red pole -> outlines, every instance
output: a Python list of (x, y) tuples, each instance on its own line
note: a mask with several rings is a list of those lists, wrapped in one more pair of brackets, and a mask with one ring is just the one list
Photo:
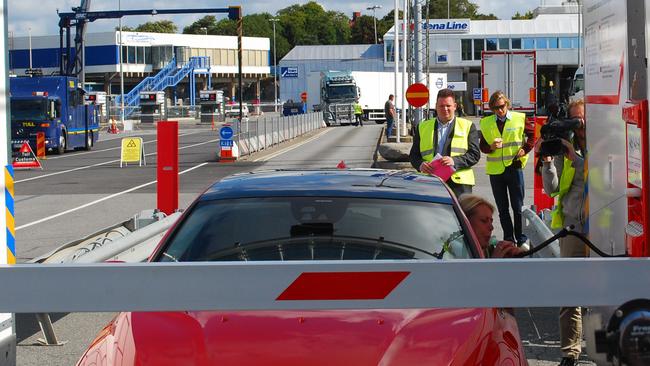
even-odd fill
[(179, 176), (178, 175), (178, 121), (160, 121), (157, 125), (158, 150), (157, 155), (157, 203), (158, 209), (168, 215), (171, 214), (178, 209)]

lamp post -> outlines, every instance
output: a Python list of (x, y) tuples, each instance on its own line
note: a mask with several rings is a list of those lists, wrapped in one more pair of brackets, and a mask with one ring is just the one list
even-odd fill
[(278, 93), (277, 72), (277, 63), (276, 40), (276, 22), (280, 20), (276, 18), (272, 18), (268, 20), (273, 23), (273, 42), (274, 64), (274, 71), (275, 69), (274, 76), (274, 109), (276, 113), (278, 110), (277, 100), (278, 98), (277, 91)]
[[(119, 22), (119, 61), (120, 83), (120, 121), (124, 127), (125, 117), (124, 92), (123, 62), (123, 52), (122, 29), (122, 18), (120, 15)], [(118, 11), (121, 10), (121, 0), (118, 0)]]
[(373, 16), (374, 32), (375, 44), (377, 44), (377, 36), (376, 17), (376, 9), (380, 9), (383, 7), (380, 5), (374, 5), (366, 8), (368, 9), (366, 10), (372, 10), (373, 12)]
[(33, 68), (32, 61), (32, 40), (31, 31), (31, 27), (28, 28), (29, 44), (29, 68), (31, 72), (32, 66)]

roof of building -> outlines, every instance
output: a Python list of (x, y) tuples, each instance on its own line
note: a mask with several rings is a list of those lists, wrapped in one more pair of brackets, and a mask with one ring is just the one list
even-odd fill
[(281, 61), (302, 60), (320, 60), (329, 59), (344, 60), (367, 59), (383, 59), (383, 44), (365, 44), (361, 45), (315, 45), (295, 46)]

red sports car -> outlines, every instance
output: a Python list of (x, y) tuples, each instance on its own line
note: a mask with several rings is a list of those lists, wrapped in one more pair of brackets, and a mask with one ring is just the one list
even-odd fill
[[(396, 260), (481, 258), (482, 254), (465, 217), (448, 189), (436, 178), (407, 173), (375, 170), (337, 170), (333, 171), (284, 171), (241, 174), (218, 181), (197, 199), (169, 232), (151, 257), (151, 261), (227, 261)], [(455, 365), (527, 365), (515, 320), (510, 311), (494, 308), (467, 309), (412, 309), (198, 312), (144, 312), (120, 313), (100, 333), (81, 358), (78, 365)]]

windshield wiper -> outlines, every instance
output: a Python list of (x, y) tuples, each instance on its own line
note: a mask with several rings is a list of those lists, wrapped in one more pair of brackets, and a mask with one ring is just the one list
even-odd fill
[(250, 261), (250, 251), (261, 248), (271, 246), (277, 246), (280, 253), (284, 251), (283, 246), (294, 244), (304, 244), (308, 241), (308, 248), (313, 249), (315, 241), (326, 241), (330, 243), (337, 241), (341, 242), (341, 250), (346, 250), (346, 245), (353, 244), (367, 244), (375, 247), (375, 252), (372, 259), (376, 259), (382, 251), (382, 246), (391, 247), (395, 247), (403, 250), (407, 249), (412, 252), (419, 252), (438, 259), (442, 258), (441, 254), (431, 252), (417, 247), (402, 243), (385, 240), (384, 237), (372, 238), (352, 236), (334, 235), (306, 235), (302, 236), (297, 236), (277, 238), (250, 242), (241, 244), (237, 242), (231, 247), (222, 249), (212, 253), (200, 260), (213, 260), (220, 257), (226, 257), (234, 254), (238, 254), (241, 260)]

